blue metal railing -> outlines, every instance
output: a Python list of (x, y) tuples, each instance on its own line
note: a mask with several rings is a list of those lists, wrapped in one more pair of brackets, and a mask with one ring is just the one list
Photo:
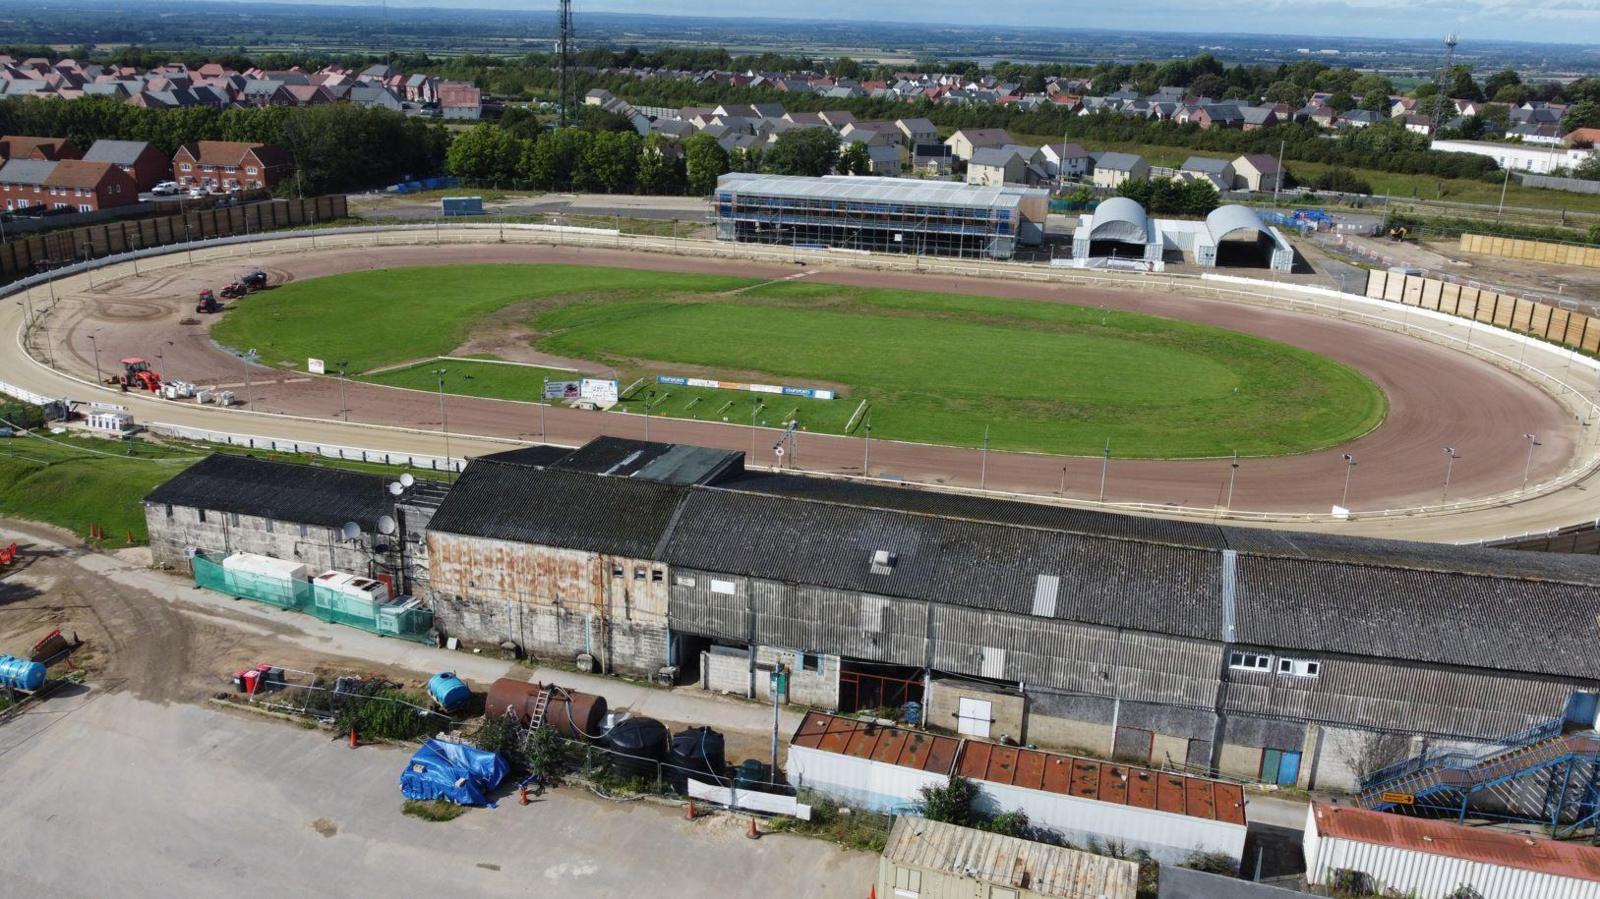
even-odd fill
[(1474, 752), (1455, 751), (1432, 755), (1427, 752), (1379, 770), (1365, 779), (1362, 792), (1374, 792), (1401, 779), (1427, 769), (1453, 769), (1474, 768), (1491, 759), (1521, 746), (1544, 741), (1561, 734), (1565, 719), (1558, 718), (1545, 721), (1513, 734), (1494, 740), (1491, 748)]

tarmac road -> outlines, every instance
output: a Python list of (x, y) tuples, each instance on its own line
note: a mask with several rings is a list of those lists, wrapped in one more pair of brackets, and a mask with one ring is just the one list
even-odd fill
[[(1344, 447), (1321, 452), (1241, 462), (1233, 498), (1234, 510), (1325, 514), (1343, 493), (1345, 451), (1357, 457), (1348, 504), (1355, 512), (1437, 502), (1443, 492), (1444, 444), (1458, 448), (1449, 494), (1451, 500), (1500, 494), (1521, 488), (1530, 432), (1540, 436), (1529, 474), (1534, 484), (1567, 468), (1583, 432), (1572, 413), (1534, 384), (1479, 359), (1430, 342), (1344, 320), (1280, 308), (1167, 293), (811, 266), (808, 277), (834, 283), (1012, 296), (1130, 310), (1223, 326), (1296, 345), (1348, 363), (1374, 379), (1391, 397), (1391, 415), (1378, 430)], [(797, 271), (786, 265), (585, 248), (483, 244), (332, 249), (273, 253), (269, 244), (250, 248), (247, 256), (108, 281), (103, 273), (90, 290), (83, 275), (58, 290), (72, 295), (49, 320), (49, 341), (65, 369), (92, 379), (94, 347), (87, 335), (97, 332), (102, 364), (126, 353), (150, 356), (167, 375), (201, 383), (231, 384), (243, 396), (243, 364), (211, 343), (201, 327), (176, 324), (198, 286), (226, 281), (252, 265), (267, 269), (277, 282), (389, 265), (472, 262), (557, 262), (784, 277)], [(353, 383), (347, 385), (351, 424), (242, 416), (133, 396), (120, 398), (151, 420), (401, 452), (443, 453), (435, 395)], [(459, 457), (502, 447), (494, 438), (576, 445), (599, 434), (645, 437), (646, 423), (639, 417), (548, 408), (542, 418), (534, 405), (454, 397), (448, 400), (452, 450)], [(1447, 540), (1490, 537), (1592, 518), (1581, 487), (1509, 507), (1447, 516), (1313, 523), (1312, 528)], [(1106, 500), (1195, 507), (1221, 506), (1229, 477), (1228, 461), (1125, 461), (1114, 458), (1106, 468)], [(1102, 460), (991, 451), (981, 480), (988, 489), (1059, 497), (1080, 501), (1097, 499)], [(870, 471), (873, 476), (964, 487), (978, 487), (983, 462), (977, 450), (872, 441)], [(329, 420), (339, 412), (337, 381), (255, 367), (249, 404), (253, 411)], [(649, 437), (750, 451), (757, 465), (768, 461), (775, 432), (731, 424), (653, 419)], [(811, 471), (861, 474), (864, 448), (861, 439), (805, 434), (786, 463)], [(50, 395), (86, 393), (35, 366), (0, 363), (0, 376)], [(14, 333), (20, 317), (16, 304), (0, 305), (0, 331)]]

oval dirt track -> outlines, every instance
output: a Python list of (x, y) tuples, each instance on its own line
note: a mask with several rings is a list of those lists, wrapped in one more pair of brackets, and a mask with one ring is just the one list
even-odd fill
[[(1346, 321), (1279, 309), (1173, 294), (812, 266), (808, 278), (846, 285), (888, 287), (1095, 305), (1214, 325), (1297, 346), (1343, 362), (1370, 377), (1389, 395), (1390, 415), (1381, 427), (1344, 447), (1300, 455), (1242, 460), (1233, 494), (1234, 510), (1324, 514), (1342, 497), (1346, 451), (1357, 457), (1348, 503), (1356, 511), (1435, 504), (1443, 492), (1445, 444), (1459, 450), (1448, 494), (1451, 500), (1516, 491), (1523, 483), (1529, 431), (1540, 436), (1530, 475), (1535, 482), (1568, 466), (1580, 431), (1571, 413), (1535, 385), (1483, 361), (1422, 340)], [(127, 354), (150, 357), (166, 377), (235, 389), (254, 410), (332, 419), (340, 415), (337, 381), (254, 366), (246, 399), (244, 364), (209, 341), (206, 322), (185, 325), (200, 287), (219, 288), (250, 268), (266, 269), (274, 284), (359, 270), (422, 264), (497, 263), (563, 263), (782, 278), (798, 271), (789, 265), (591, 249), (488, 244), (340, 249), (256, 255), (104, 283), (79, 296), (81, 305), (50, 325), (58, 360), (79, 374), (94, 375), (92, 333), (98, 337), (101, 365)], [(646, 426), (640, 417), (549, 408), (542, 429), (537, 406), (451, 396), (448, 402), (450, 433), (517, 438), (575, 445), (600, 434), (642, 438)], [(1206, 508), (1221, 505), (1229, 477), (1229, 460), (1121, 461), (1113, 457), (1106, 473), (1105, 499)], [(1102, 460), (991, 451), (983, 478), (988, 489), (1058, 496), (1064, 476), (1068, 498), (1098, 499)], [(977, 487), (982, 459), (975, 449), (872, 442), (871, 474), (914, 481)], [(440, 427), (435, 395), (350, 382), (346, 385), (350, 421), (431, 429)], [(756, 451), (755, 461), (767, 465), (775, 432), (719, 423), (653, 419), (650, 438)], [(804, 434), (792, 461), (805, 470), (859, 474), (863, 469), (862, 439)], [(145, 319), (151, 301), (163, 303), (165, 314)]]

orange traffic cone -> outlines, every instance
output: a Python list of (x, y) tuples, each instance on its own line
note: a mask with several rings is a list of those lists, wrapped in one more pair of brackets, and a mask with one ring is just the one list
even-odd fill
[(135, 543), (133, 531), (130, 528), (127, 532), (127, 545), (131, 547)]
[(686, 819), (692, 821), (696, 819), (697, 813), (695, 805), (692, 799), (688, 803), (686, 811)]
[(756, 821), (752, 816), (749, 820), (749, 828), (747, 833), (746, 837), (753, 840), (761, 838), (761, 833), (758, 831)]
[(524, 806), (530, 805), (530, 802), (526, 786), (524, 785), (519, 788), (519, 803)]
[(349, 748), (354, 749), (358, 747), (358, 737), (356, 728), (352, 726), (350, 731), (349, 740)]

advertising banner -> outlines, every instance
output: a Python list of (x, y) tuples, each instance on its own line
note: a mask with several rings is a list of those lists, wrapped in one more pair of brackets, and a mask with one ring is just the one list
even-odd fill
[(619, 398), (619, 388), (617, 380), (585, 379), (580, 382), (580, 399), (598, 403), (616, 403)]
[(836, 399), (835, 391), (829, 389), (796, 387), (723, 381), (680, 376), (658, 375), (655, 382), (664, 385), (733, 390), (827, 400)]
[(545, 380), (544, 384), (543, 397), (547, 400), (565, 401), (578, 399), (580, 394), (580, 381)]
[(307, 368), (309, 373), (321, 375), (325, 373), (325, 362), (321, 359), (308, 357), (308, 363)]

